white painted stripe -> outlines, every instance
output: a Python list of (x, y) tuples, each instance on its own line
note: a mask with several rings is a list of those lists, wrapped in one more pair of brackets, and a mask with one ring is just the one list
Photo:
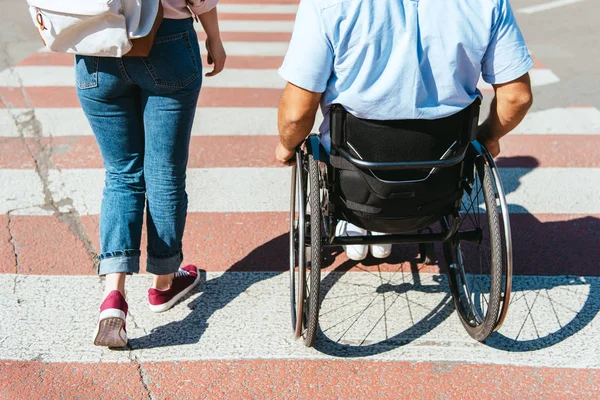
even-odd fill
[(502, 179), (507, 196), (510, 212), (539, 214), (544, 213), (600, 214), (600, 168), (541, 168), (535, 169), (515, 168), (501, 169)]
[[(29, 86), (75, 86), (73, 66), (20, 66), (0, 72), (0, 86), (10, 87)], [(252, 69), (226, 69), (216, 77), (204, 79), (203, 85), (207, 87), (229, 87), (262, 88), (283, 88), (285, 83), (279, 76), (275, 69), (258, 70)], [(559, 81), (558, 77), (546, 69), (534, 69), (530, 71), (532, 86), (536, 87), (551, 84)], [(481, 90), (492, 87), (487, 83), (480, 81), (478, 86)]]
[[(189, 212), (289, 212), (290, 170), (285, 168), (218, 168), (196, 169), (188, 169)], [(510, 212), (536, 214), (545, 213), (600, 214), (600, 184), (600, 168), (540, 168), (536, 169), (506, 168), (501, 171)], [(76, 211), (81, 215), (99, 214), (104, 180), (103, 169), (66, 169), (49, 171), (49, 185), (55, 204), (64, 204), (62, 212)], [(10, 208), (26, 207), (40, 202), (43, 197), (39, 191), (39, 179), (34, 171), (0, 170), (0, 183), (18, 182), (33, 199), (29, 200), (21, 195), (5, 193), (2, 197), (13, 199)], [(15, 213), (27, 215), (38, 215), (37, 209), (29, 209)]]
[[(223, 43), (228, 56), (249, 56), (253, 57), (268, 56), (285, 56), (288, 46), (288, 42), (249, 42), (227, 41)], [(199, 43), (203, 54), (206, 54), (205, 45), (204, 41)]]
[[(197, 110), (196, 119), (193, 129), (192, 134), (197, 136), (228, 135), (276, 135), (277, 113), (276, 108), (238, 108), (202, 107)], [(511, 134), (558, 134), (562, 135), (581, 134), (600, 134), (600, 110), (592, 107), (569, 107), (530, 112), (524, 120)], [(35, 115), (41, 126), (43, 136), (65, 136), (92, 135), (92, 131), (80, 108), (39, 108), (35, 110)], [(12, 116), (29, 112), (25, 109), (0, 109), (0, 137), (15, 137), (19, 135)], [(313, 131), (317, 131), (323, 117), (318, 113), (316, 122)]]
[[(33, 87), (55, 86), (64, 87), (70, 87), (75, 85), (74, 67), (70, 66), (22, 66), (0, 72), (0, 86), (11, 87), (18, 87), (22, 86)], [(215, 77), (207, 78), (203, 79), (203, 87), (268, 88), (282, 89), (285, 85), (285, 81), (281, 78), (274, 69), (263, 70), (243, 69), (226, 69)]]
[(261, 70), (255, 69), (236, 69), (226, 68), (221, 73), (214, 77), (203, 79), (203, 86), (207, 87), (230, 88), (258, 88), (283, 89), (287, 82), (279, 76), (276, 70), (272, 69)]
[[(220, 20), (219, 23), (220, 30), (223, 32), (292, 32), (294, 24), (294, 21), (266, 21), (244, 20)], [(202, 28), (200, 24), (195, 24), (196, 31), (202, 31)]]
[[(195, 122), (192, 132), (194, 136), (244, 135), (277, 135), (277, 110), (273, 108), (238, 108), (202, 107), (197, 110)], [(600, 134), (600, 110), (592, 107), (569, 107), (530, 112), (523, 121), (511, 134), (558, 134), (562, 135), (581, 134)], [(81, 108), (36, 108), (35, 115), (42, 128), (40, 133), (44, 136), (64, 136), (93, 135)], [(28, 109), (0, 109), (0, 137), (17, 137), (19, 133), (14, 122), (13, 116), (28, 113)], [(312, 132), (317, 132), (323, 116), (319, 112)]]
[[(452, 307), (445, 276), (420, 274), (418, 282), (408, 273), (351, 273), (344, 275), (323, 273), (323, 280), (334, 285), (324, 295), (320, 319), (319, 350), (309, 349), (291, 336), (287, 274), (230, 272), (226, 273), (208, 273), (198, 291), (165, 314), (154, 314), (147, 308), (146, 291), (152, 281), (150, 275), (135, 276), (128, 283), (128, 303), (136, 322), (127, 325), (131, 345), (139, 362), (212, 360), (217, 359), (333, 359), (335, 355), (385, 361), (418, 361), (496, 364), (564, 368), (600, 368), (600, 343), (597, 339), (600, 317), (599, 278), (517, 276), (513, 282), (514, 293), (508, 318), (500, 332), (485, 344), (478, 343), (467, 335)], [(52, 362), (129, 362), (128, 353), (92, 346), (92, 337), (103, 290), (101, 281), (95, 276), (27, 276), (2, 274), (0, 278), (0, 320), (11, 322), (0, 324), (0, 359)]]
[[(32, 170), (20, 170), (0, 169), (0, 215), (19, 210), (27, 214), (28, 213), (47, 215), (47, 211), (43, 210), (42, 206), (45, 202), (42, 182), (38, 175)], [(32, 210), (23, 210), (30, 207), (36, 207)]]
[[(189, 212), (257, 212), (282, 211), (289, 207), (289, 192), (286, 188), (290, 185), (290, 170), (281, 168), (208, 168), (206, 169), (188, 169), (187, 176), (187, 189), (190, 198), (189, 205)], [(104, 178), (104, 171), (100, 169), (94, 169), (82, 170), (74, 169), (61, 171), (51, 170), (49, 178), (51, 182), (50, 188), (56, 198), (73, 200), (73, 206), (83, 214), (99, 214)]]
[[(192, 129), (192, 136), (220, 136), (277, 135), (277, 108), (241, 108), (199, 107), (196, 112), (195, 122)], [(45, 137), (70, 136), (92, 136), (92, 131), (84, 114), (80, 108), (36, 108), (35, 116), (41, 128), (41, 135)], [(0, 109), (0, 137), (19, 137), (19, 132), (13, 120), (13, 115), (24, 115), (30, 111), (26, 109)], [(320, 111), (317, 116), (313, 132), (317, 132), (323, 118)]]
[[(224, 46), (228, 56), (283, 56), (286, 54), (289, 43), (285, 41), (277, 42), (254, 42), (232, 41), (224, 41)], [(206, 54), (205, 44), (204, 41), (199, 41), (202, 54)], [(45, 47), (38, 50), (38, 52), (51, 52)]]
[(560, 78), (556, 75), (549, 69), (541, 68), (532, 68), (529, 72), (531, 79), (532, 86), (536, 87), (543, 86), (560, 82)]
[(217, 5), (219, 13), (228, 13), (251, 14), (294, 14), (298, 11), (298, 6), (293, 4), (221, 4)]
[[(0, 137), (18, 137), (20, 134), (14, 119), (14, 115), (11, 109), (0, 109)], [(15, 114), (20, 114), (22, 110), (18, 110)]]
[(556, 108), (540, 111), (530, 112), (523, 121), (511, 134), (600, 134), (600, 110), (593, 107), (571, 107), (569, 108)]
[[(531, 82), (532, 87), (538, 87), (560, 82), (560, 78), (554, 74), (551, 70), (542, 68), (534, 68), (529, 71)], [(491, 84), (487, 83), (480, 79), (477, 86), (481, 90), (493, 90), (493, 86)]]
[(557, 8), (581, 2), (585, 0), (556, 0), (532, 6), (522, 8), (518, 10), (519, 13), (528, 14), (532, 14)]

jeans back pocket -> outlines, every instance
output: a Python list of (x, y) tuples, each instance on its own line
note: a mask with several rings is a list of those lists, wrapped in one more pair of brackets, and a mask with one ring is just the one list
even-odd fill
[(195, 43), (195, 47), (191, 40), (189, 30), (184, 32), (156, 38), (152, 48), (148, 56), (142, 59), (155, 84), (159, 86), (174, 88), (184, 88), (200, 76), (200, 69), (199, 50), (197, 40), (194, 36)]
[(85, 89), (96, 88), (98, 85), (98, 71), (99, 57), (89, 56), (85, 56), (75, 55), (75, 80), (77, 85), (79, 89)]

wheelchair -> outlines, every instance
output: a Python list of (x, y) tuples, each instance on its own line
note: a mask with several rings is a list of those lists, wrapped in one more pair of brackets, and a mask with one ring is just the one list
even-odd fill
[[(501, 326), (507, 314), (510, 301), (512, 278), (512, 248), (509, 215), (498, 169), (491, 155), (475, 138), (481, 101), (477, 100), (467, 108), (451, 116), (435, 120), (369, 120), (355, 117), (338, 104), (333, 105), (330, 111), (331, 150), (327, 154), (316, 135), (310, 135), (297, 150), (295, 164), (292, 168), (289, 249), (291, 321), (295, 338), (303, 338), (306, 346), (313, 346), (317, 335), (321, 296), (320, 292), (321, 272), (324, 262), (323, 249), (334, 246), (384, 244), (419, 244), (421, 258), (431, 263), (436, 259), (434, 243), (441, 243), (449, 287), (458, 316), (469, 335), (482, 343)], [(385, 234), (361, 236), (336, 236), (336, 225), (339, 220), (345, 220), (364, 229)]]

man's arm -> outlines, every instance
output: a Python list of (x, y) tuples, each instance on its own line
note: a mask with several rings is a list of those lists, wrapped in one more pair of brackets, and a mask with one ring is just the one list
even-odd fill
[(527, 73), (522, 76), (510, 82), (499, 84), (494, 84), (495, 96), (492, 102), (489, 116), (486, 120), (479, 128), (477, 138), (488, 150), (495, 158), (500, 152), (500, 147), (499, 140), (511, 131), (522, 121), (533, 102), (533, 98), (529, 74)]
[(296, 149), (310, 133), (313, 126), (321, 97), (321, 93), (312, 92), (301, 88), (292, 84), (288, 83), (285, 88), (281, 99), (278, 111), (278, 125), (280, 142), (276, 150), (276, 157), (278, 161), (286, 165), (292, 165)]

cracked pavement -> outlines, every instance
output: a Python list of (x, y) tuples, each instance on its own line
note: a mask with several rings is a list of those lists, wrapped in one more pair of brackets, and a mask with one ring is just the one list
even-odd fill
[[(68, 197), (58, 196), (58, 191), (53, 191), (50, 187), (61, 187), (60, 178), (60, 169), (54, 165), (51, 158), (53, 149), (52, 136), (49, 141), (42, 142), (42, 126), (36, 118), (34, 109), (19, 78), (21, 91), (29, 106), (25, 111), (20, 107), (18, 113), (12, 113), (14, 125), (18, 133), (18, 137), (22, 140), (35, 164), (35, 171), (41, 182), (44, 204), (33, 206), (49, 212), (68, 227), (69, 231), (79, 240), (86, 250), (91, 264), (96, 268), (98, 264), (97, 254), (88, 236), (82, 223), (78, 212), (73, 205), (73, 200)], [(14, 209), (6, 212), (9, 218), (7, 225), (16, 263), (16, 273), (20, 273), (18, 253), (19, 244), (11, 233), (11, 214), (18, 210)], [(11, 110), (13, 106), (0, 95), (0, 103), (4, 108)], [(60, 181), (56, 182), (51, 181), (51, 175)], [(52, 171), (57, 172), (52, 175)]]

